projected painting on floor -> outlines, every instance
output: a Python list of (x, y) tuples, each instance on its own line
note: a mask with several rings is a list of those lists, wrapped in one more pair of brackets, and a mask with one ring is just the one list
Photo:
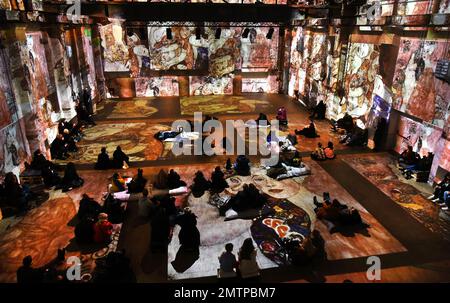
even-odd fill
[(402, 38), (400, 44), (400, 48), (396, 63), (393, 86), (394, 94), (394, 108), (407, 113), (442, 128), (445, 123), (445, 116), (450, 98), (450, 85), (434, 77), (434, 70), (439, 59), (445, 58), (446, 41), (431, 41), (407, 38)]

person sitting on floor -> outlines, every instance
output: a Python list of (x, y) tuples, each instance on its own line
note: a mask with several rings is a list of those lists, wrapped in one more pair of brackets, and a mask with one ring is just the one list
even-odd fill
[(431, 202), (438, 203), (440, 202), (438, 201), (444, 201), (444, 194), (446, 191), (450, 191), (450, 173), (447, 173), (444, 177), (442, 181), (437, 184), (434, 190), (434, 194), (429, 197), (428, 198), (433, 201)]
[(269, 120), (266, 114), (262, 113), (260, 113), (258, 118), (255, 120), (258, 126), (260, 125), (263, 126), (267, 126), (271, 125)]
[(22, 262), (22, 266), (18, 269), (16, 274), (17, 278), (17, 283), (24, 284), (36, 283), (40, 283), (43, 282), (44, 276), (44, 270), (40, 268), (33, 268), (32, 265), (32, 257), (29, 255), (24, 258)]
[(220, 266), (220, 276), (233, 276), (236, 274), (236, 270), (238, 265), (236, 258), (232, 251), (233, 251), (233, 244), (228, 242), (225, 246), (225, 251), (218, 257)]
[(105, 170), (110, 168), (111, 167), (111, 163), (110, 158), (107, 152), (106, 147), (102, 147), (101, 149), (101, 153), (98, 155), (96, 164), (95, 165), (95, 169), (100, 170)]
[(46, 187), (50, 188), (54, 186), (58, 186), (61, 184), (62, 180), (58, 173), (53, 169), (53, 166), (50, 161), (46, 162), (41, 168), (41, 176)]
[(200, 233), (197, 227), (197, 219), (196, 215), (192, 213), (189, 209), (185, 209), (183, 214), (177, 218), (177, 223), (181, 228), (179, 234), (179, 242), (183, 250), (192, 251), (198, 250), (200, 243)]
[(79, 204), (79, 208), (77, 213), (77, 217), (81, 220), (85, 217), (97, 218), (100, 213), (101, 213), (102, 207), (100, 204), (86, 194), (83, 194)]
[(42, 170), (43, 168), (49, 164), (48, 162), (52, 163), (46, 159), (46, 158), (42, 153), (40, 149), (37, 149), (33, 154), (33, 158), (30, 165), (30, 168), (38, 170)]
[(63, 136), (58, 134), (51, 144), (50, 146), (51, 156), (54, 159), (65, 160), (69, 156), (68, 154), (67, 145), (65, 141), (64, 140)]
[(25, 211), (28, 209), (32, 194), (28, 186), (26, 185), (21, 185), (18, 180), (16, 175), (10, 172), (5, 175), (3, 187), (3, 194), (6, 201), (9, 206), (16, 207), (20, 211)]
[[(90, 215), (85, 215), (87, 216), (82, 217), (76, 225), (74, 230), (75, 236), (77, 243), (82, 244), (89, 244), (94, 242), (94, 227), (95, 223), (94, 217), (88, 216)], [(97, 216), (95, 218), (97, 218), (98, 214)]]
[(186, 182), (182, 181), (180, 175), (172, 169), (169, 172), (168, 176), (167, 174), (167, 184), (169, 189), (175, 189), (187, 185)]
[(333, 124), (332, 129), (332, 130), (336, 132), (338, 129), (339, 128), (343, 129), (347, 132), (351, 132), (355, 126), (352, 116), (347, 113), (345, 113), (344, 117), (336, 121), (332, 121)]
[(114, 173), (112, 177), (111, 188), (111, 192), (115, 193), (125, 191), (126, 189), (126, 182), (118, 172)]
[(237, 174), (241, 176), (246, 176), (250, 175), (250, 162), (248, 158), (244, 155), (239, 155), (236, 160), (235, 164), (234, 165), (234, 169)]
[(310, 174), (311, 170), (306, 164), (302, 163), (301, 163), (299, 167), (288, 166), (282, 162), (282, 166), (286, 169), (286, 173), (278, 175), (276, 179), (279, 180), (301, 176)]
[(269, 167), (266, 167), (267, 170), (266, 175), (274, 179), (276, 179), (279, 175), (284, 174), (286, 173), (286, 169), (282, 164), (282, 160), (279, 158), (276, 164)]
[(323, 148), (322, 143), (321, 144), (319, 141), (318, 146), (315, 151), (311, 154), (311, 157), (312, 159), (321, 161), (326, 160), (326, 156)]
[(113, 167), (116, 168), (123, 168), (127, 166), (130, 166), (129, 158), (122, 150), (120, 146), (117, 146), (117, 147), (113, 154)]
[(80, 177), (79, 176), (76, 170), (75, 166), (73, 162), (69, 162), (66, 166), (63, 178), (61, 184), (63, 191), (69, 191), (74, 188), (78, 188), (84, 185), (84, 180)]
[(276, 118), (279, 122), (279, 124), (283, 126), (287, 126), (288, 122), (287, 117), (287, 111), (285, 107), (280, 107), (279, 109), (278, 107)]
[(78, 148), (75, 141), (73, 137), (68, 129), (64, 129), (63, 136), (64, 140), (67, 145), (67, 150), (70, 152), (77, 152), (78, 150)]
[(224, 174), (218, 165), (217, 167), (216, 165), (215, 169), (211, 175), (211, 191), (215, 193), (221, 193), (224, 189), (229, 187), (229, 186), (225, 179)]
[(415, 168), (419, 160), (419, 154), (413, 151), (413, 147), (410, 145), (408, 145), (406, 150), (403, 151), (400, 156), (398, 161), (399, 163), (400, 168), (403, 169), (411, 170)]
[(157, 189), (168, 189), (168, 175), (166, 171), (167, 170), (161, 169), (157, 175), (155, 180), (153, 183), (153, 187)]
[(228, 203), (219, 210), (221, 214), (225, 214), (226, 211), (231, 208), (236, 212), (240, 212), (245, 211), (251, 209), (261, 209), (267, 202), (267, 198), (262, 194), (259, 191), (254, 184), (250, 183), (251, 184), (244, 184), (243, 189), (230, 199)]
[(239, 263), (238, 267), (240, 276), (244, 279), (256, 277), (260, 275), (260, 269), (257, 263), (256, 258), (257, 252), (253, 244), (252, 238), (247, 238), (243, 243), (238, 255), (239, 259)]
[(137, 176), (132, 179), (127, 185), (128, 191), (128, 193), (138, 193), (142, 192), (146, 185), (147, 181), (147, 179), (143, 177), (143, 171), (140, 167), (137, 172)]
[(205, 192), (211, 188), (211, 182), (207, 181), (201, 171), (197, 171), (194, 178), (193, 183), (191, 186), (191, 190), (194, 197), (198, 198), (202, 196)]
[(325, 119), (326, 107), (326, 106), (322, 99), (313, 109), (313, 111), (310, 117), (311, 118), (313, 119), (316, 118), (320, 120), (323, 119)]
[(329, 141), (326, 148), (325, 147), (324, 152), (326, 159), (333, 159), (337, 156), (334, 153), (334, 146), (332, 142), (330, 141)]
[(113, 229), (113, 225), (112, 223), (108, 221), (108, 214), (104, 213), (100, 213), (98, 216), (98, 220), (94, 225), (94, 241), (97, 243), (108, 243), (111, 241), (111, 237)]
[(309, 125), (304, 127), (303, 129), (299, 131), (296, 128), (295, 133), (297, 135), (302, 135), (308, 138), (315, 138), (319, 137), (319, 136), (316, 131), (315, 123), (311, 120)]
[(299, 151), (296, 150), (291, 158), (283, 162), (286, 164), (286, 165), (294, 167), (300, 167), (302, 163), (302, 157), (300, 155)]

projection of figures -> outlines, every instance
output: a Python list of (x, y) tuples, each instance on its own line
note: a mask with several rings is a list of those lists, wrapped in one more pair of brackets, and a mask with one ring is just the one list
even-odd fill
[(437, 146), (442, 134), (442, 130), (436, 128), (430, 125), (425, 125), (405, 117), (401, 115), (399, 126), (396, 145), (395, 149), (399, 154), (406, 149), (408, 145), (413, 146), (414, 151), (419, 152), (422, 156), (427, 154), (429, 152), (435, 152), (435, 149)]
[(129, 59), (129, 52), (124, 40), (124, 32), (121, 24), (119, 20), (113, 20), (110, 24), (103, 26), (99, 26), (100, 33), (101, 37), (104, 54), (104, 70), (108, 72), (112, 72), (129, 71), (130, 60)]
[(292, 37), (290, 57), (290, 70), (288, 92), (289, 96), (295, 97), (295, 91), (299, 91), (299, 82), (302, 60), (303, 62), (304, 39), (303, 32), (303, 28), (299, 27), (292, 30)]
[(16, 122), (1, 130), (0, 131), (0, 174), (4, 174), (10, 172), (18, 173), (20, 164), (30, 156), (30, 152), (23, 131), (24, 127), (23, 120), (19, 120), (21, 121)]
[(149, 51), (145, 43), (138, 35), (138, 34), (133, 32), (131, 35), (127, 35), (127, 44), (129, 49), (130, 61), (130, 71), (131, 77), (138, 77), (146, 73), (144, 72), (150, 69), (150, 58)]
[(402, 38), (400, 43), (400, 47), (395, 70), (393, 86), (394, 98), (394, 108), (431, 123), (441, 128), (445, 126), (446, 114), (450, 99), (450, 85), (434, 77), (434, 71), (437, 61), (445, 57), (446, 41), (426, 41), (418, 39)]
[(397, 10), (397, 14), (400, 15), (421, 15), (428, 14), (429, 12), (429, 7), (430, 3), (434, 3), (431, 1), (427, 1), (407, 0), (405, 1), (399, 1)]
[(213, 95), (228, 94), (232, 94), (233, 89), (233, 78), (230, 76), (225, 76), (220, 78), (212, 77), (198, 77), (194, 76), (190, 78), (190, 95)]
[(48, 92), (47, 84), (51, 83), (50, 78), (48, 73), (47, 64), (44, 47), (41, 43), (42, 39), (42, 34), (38, 32), (26, 34), (27, 48), (28, 53), (23, 59), (26, 66), (27, 79), (32, 89), (33, 99), (38, 100), (47, 96)]
[(215, 29), (210, 27), (208, 36), (209, 40), (209, 72), (211, 76), (220, 77), (232, 73), (236, 69), (240, 68), (239, 64), (240, 58), (240, 42), (241, 28), (236, 28), (222, 29), (220, 39), (215, 39), (214, 35)]
[(275, 28), (271, 39), (267, 39), (266, 36), (269, 30), (269, 27), (261, 27), (257, 28), (250, 28), (248, 38), (241, 37), (242, 70), (247, 71), (265, 71), (272, 68), (275, 69), (277, 62), (278, 40), (278, 28)]
[(278, 84), (277, 77), (272, 75), (266, 78), (244, 78), (242, 81), (242, 92), (248, 92), (269, 93), (277, 93), (278, 91)]
[(135, 81), (136, 93), (136, 97), (143, 97), (166, 96), (179, 96), (179, 89), (177, 77), (151, 77), (149, 78), (136, 78)]
[(441, 14), (450, 14), (450, 0), (441, 0), (440, 3), (438, 13)]
[(94, 99), (97, 94), (97, 84), (96, 79), (95, 66), (93, 54), (92, 39), (92, 33), (90, 28), (82, 28), (82, 35), (83, 49), (86, 63), (88, 67), (87, 79), (90, 90), (91, 96)]
[(347, 112), (354, 117), (361, 117), (367, 115), (372, 105), (372, 94), (376, 77), (379, 69), (379, 54), (378, 47), (372, 44), (356, 43), (351, 43), (349, 49), (345, 71), (344, 86), (345, 92), (345, 96), (339, 105), (337, 112), (338, 115), (342, 115)]

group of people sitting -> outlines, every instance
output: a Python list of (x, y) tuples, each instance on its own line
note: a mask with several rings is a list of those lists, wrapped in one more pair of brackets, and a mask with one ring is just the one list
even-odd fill
[(448, 211), (450, 204), (450, 173), (447, 173), (441, 181), (435, 186), (433, 194), (429, 197), (428, 197), (433, 203), (437, 203), (441, 208), (442, 210), (447, 211)]
[(104, 170), (112, 168), (120, 169), (121, 168), (128, 168), (130, 165), (129, 155), (128, 157), (122, 150), (120, 146), (117, 146), (116, 149), (113, 154), (113, 158), (111, 160), (110, 158), (107, 152), (107, 151), (106, 147), (102, 147), (100, 153), (97, 158), (97, 161), (95, 165), (95, 169), (102, 170)]
[(76, 143), (81, 140), (82, 136), (82, 131), (83, 127), (81, 123), (78, 124), (65, 121), (65, 119), (60, 119), (58, 126), (58, 133), (56, 137), (50, 145), (50, 149), (51, 155), (53, 159), (64, 160), (68, 158), (70, 152), (77, 152), (78, 148)]
[(333, 144), (330, 140), (327, 145), (327, 147), (323, 147), (322, 143), (319, 142), (317, 147), (315, 151), (311, 153), (311, 158), (318, 161), (323, 161), (329, 159), (335, 159), (336, 156), (334, 152), (334, 146)]
[(341, 118), (336, 121), (335, 120), (331, 120), (332, 125), (331, 129), (333, 132), (337, 132), (344, 133), (341, 135), (340, 142), (341, 144), (349, 146), (366, 146), (368, 139), (368, 131), (363, 124), (361, 120), (354, 121), (353, 117), (346, 112), (345, 115)]
[(313, 201), (315, 207), (315, 211), (317, 218), (326, 224), (331, 234), (339, 230), (339, 228), (356, 226), (364, 224), (358, 210), (354, 208), (341, 203), (336, 199), (331, 200), (330, 196), (328, 192), (323, 192), (323, 201), (321, 202), (318, 201), (316, 196), (314, 196)]
[(260, 275), (260, 269), (256, 259), (257, 253), (256, 249), (251, 238), (244, 239), (244, 241), (238, 253), (238, 259), (233, 252), (234, 247), (232, 243), (227, 243), (225, 246), (225, 251), (218, 257), (220, 266), (218, 274), (219, 278), (229, 278), (240, 277), (244, 279), (257, 279)]
[(30, 207), (30, 202), (32, 201), (34, 194), (30, 189), (28, 185), (24, 184), (20, 184), (18, 180), (16, 175), (10, 172), (5, 175), (4, 180), (0, 185), (0, 206), (12, 207), (17, 209), (19, 213), (26, 212)]
[(406, 179), (411, 179), (414, 173), (423, 175), (417, 181), (427, 182), (428, 180), (429, 173), (431, 169), (433, 161), (434, 154), (430, 152), (426, 156), (421, 157), (419, 153), (413, 151), (413, 146), (408, 145), (406, 150), (401, 153), (398, 162), (398, 166), (402, 173)]

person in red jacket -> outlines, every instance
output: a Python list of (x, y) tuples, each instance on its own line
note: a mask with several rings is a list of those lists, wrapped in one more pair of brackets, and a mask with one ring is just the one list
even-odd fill
[(111, 239), (112, 232), (113, 228), (113, 224), (112, 223), (108, 221), (108, 215), (105, 213), (100, 213), (98, 217), (98, 221), (94, 225), (94, 241), (98, 243), (106, 243), (110, 241)]

